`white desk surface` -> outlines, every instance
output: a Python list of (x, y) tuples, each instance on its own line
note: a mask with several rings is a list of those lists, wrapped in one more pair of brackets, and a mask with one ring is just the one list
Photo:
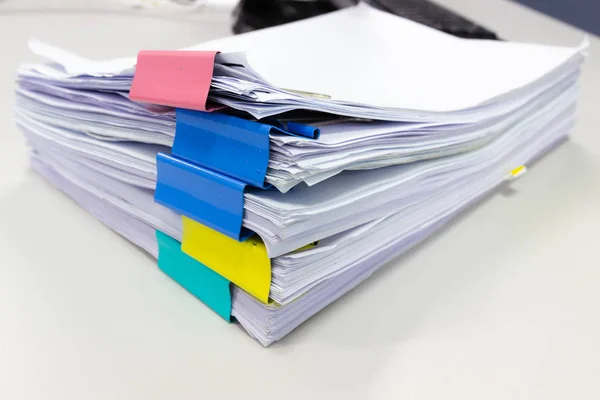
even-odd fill
[[(151, 258), (89, 216), (27, 168), (26, 148), (11, 119), (12, 73), (20, 61), (33, 60), (24, 43), (32, 35), (93, 57), (129, 55), (141, 48), (164, 48), (190, 45), (227, 32), (227, 17), (157, 19), (123, 14), (118, 11), (87, 13), (75, 10), (103, 1), (74, 2), (69, 13), (55, 10), (45, 15), (25, 10), (36, 2), (9, 0), (0, 3), (1, 140), (0, 161), (0, 399), (126, 399), (130, 400), (226, 398), (337, 399), (600, 399), (600, 173), (600, 96), (600, 39), (592, 38), (592, 52), (585, 69), (579, 123), (570, 140), (501, 194), (494, 195), (425, 244), (401, 258), (271, 348), (264, 349), (235, 327), (228, 325), (161, 273)], [(445, 0), (441, 2), (492, 28), (506, 39), (576, 45), (582, 33), (517, 5), (497, 0)], [(61, 2), (37, 1), (48, 9)], [(133, 27), (133, 36), (124, 34)]]

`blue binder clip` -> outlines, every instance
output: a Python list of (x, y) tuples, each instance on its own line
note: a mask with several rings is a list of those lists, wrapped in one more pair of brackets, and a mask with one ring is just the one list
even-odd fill
[(268, 187), (265, 181), (270, 152), (270, 134), (275, 133), (303, 136), (315, 138), (319, 135), (319, 129), (298, 123), (288, 122), (279, 126), (252, 121), (220, 113), (209, 113), (183, 109), (176, 109), (176, 133), (171, 155), (157, 154), (157, 182), (155, 194), (155, 201), (178, 212), (187, 217), (239, 241), (245, 240), (254, 233), (243, 227), (244, 203), (244, 192), (248, 185), (264, 189)]
[(219, 113), (209, 113), (183, 109), (176, 109), (176, 133), (172, 151), (172, 155), (180, 159), (220, 173), (259, 188), (265, 188), (265, 178), (269, 161), (270, 145), (269, 134), (274, 133), (286, 134), (314, 138), (319, 137), (319, 129), (298, 123), (289, 122), (284, 125), (278, 126), (253, 121)]
[(155, 193), (155, 201), (213, 229), (239, 241), (244, 241), (254, 233), (242, 226), (244, 210), (244, 192), (247, 185), (246, 183), (169, 155), (158, 153), (157, 158), (157, 183)]

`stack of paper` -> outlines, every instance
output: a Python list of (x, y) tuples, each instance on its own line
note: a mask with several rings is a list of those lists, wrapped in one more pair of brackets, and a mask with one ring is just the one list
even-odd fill
[[(15, 119), (31, 146), (32, 167), (97, 218), (156, 257), (165, 272), (226, 319), (234, 319), (265, 346), (281, 338), (311, 316), (367, 278), (384, 263), (427, 237), (458, 213), (506, 181), (520, 175), (531, 162), (564, 139), (573, 126), (578, 77), (585, 47), (565, 48), (513, 43), (459, 39), (361, 4), (325, 16), (211, 42), (178, 52), (152, 52), (136, 58), (93, 62), (39, 42), (30, 42), (33, 51), (52, 60), (49, 64), (24, 66), (19, 69)], [(181, 89), (173, 78), (180, 70), (187, 80)], [(210, 56), (210, 71), (197, 67)], [(232, 292), (218, 294), (223, 281)], [(205, 84), (204, 99), (195, 89)]]

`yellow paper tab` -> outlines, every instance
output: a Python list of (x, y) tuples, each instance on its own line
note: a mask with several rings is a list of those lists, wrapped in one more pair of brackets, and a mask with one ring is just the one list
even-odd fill
[(509, 180), (513, 180), (519, 177), (527, 172), (527, 169), (525, 165), (523, 165), (514, 169), (507, 175), (507, 179)]
[(264, 242), (256, 234), (242, 243), (186, 217), (182, 216), (183, 232), (182, 251), (235, 284), (266, 304), (268, 304), (271, 280), (271, 265)]
[(300, 248), (295, 251), (296, 252), (298, 252), (314, 248), (315, 247), (318, 245), (319, 241), (314, 241), (316, 242), (310, 243)]

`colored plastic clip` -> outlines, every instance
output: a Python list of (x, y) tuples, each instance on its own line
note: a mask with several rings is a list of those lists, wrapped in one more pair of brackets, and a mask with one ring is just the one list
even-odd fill
[(182, 252), (180, 243), (169, 236), (157, 230), (156, 235), (159, 248), (158, 266), (163, 272), (209, 307), (225, 320), (231, 322), (231, 296), (230, 281), (221, 275), (189, 256)]
[(271, 283), (271, 263), (265, 245), (258, 235), (254, 235), (243, 242), (239, 242), (208, 227), (184, 216), (182, 217), (183, 235), (181, 248), (183, 252), (232, 282), (264, 303), (268, 303)]
[(129, 96), (131, 100), (173, 107), (178, 107), (204, 111), (208, 111), (207, 101), (213, 73), (216, 51), (140, 51), (138, 55), (136, 69)]
[(257, 187), (265, 188), (265, 177), (269, 160), (270, 148), (269, 134), (274, 133), (296, 135), (294, 132), (314, 138), (319, 136), (319, 129), (298, 123), (287, 123), (288, 130), (268, 124), (257, 122), (219, 113), (207, 113), (182, 109), (176, 109), (176, 134), (171, 154), (179, 158), (232, 177)]
[(175, 157), (159, 153), (157, 157), (157, 182), (155, 194), (155, 201), (185, 216), (201, 223), (238, 241), (243, 241), (254, 233), (242, 226), (244, 210), (244, 191), (246, 187), (246, 183), (188, 162)]
[(263, 187), (268, 164), (270, 147), (269, 134), (274, 127), (218, 113), (204, 113), (190, 110), (176, 109), (176, 135), (172, 150), (172, 155), (193, 163), (258, 187)]
[[(271, 262), (265, 245), (258, 235), (254, 235), (243, 242), (237, 241), (195, 221), (183, 216), (182, 221), (183, 235), (180, 249), (185, 253), (209, 268), (226, 278), (234, 284), (252, 295), (264, 303), (274, 304), (269, 298), (272, 274), (271, 269)], [(298, 251), (314, 248), (319, 242), (315, 242), (298, 249)]]

